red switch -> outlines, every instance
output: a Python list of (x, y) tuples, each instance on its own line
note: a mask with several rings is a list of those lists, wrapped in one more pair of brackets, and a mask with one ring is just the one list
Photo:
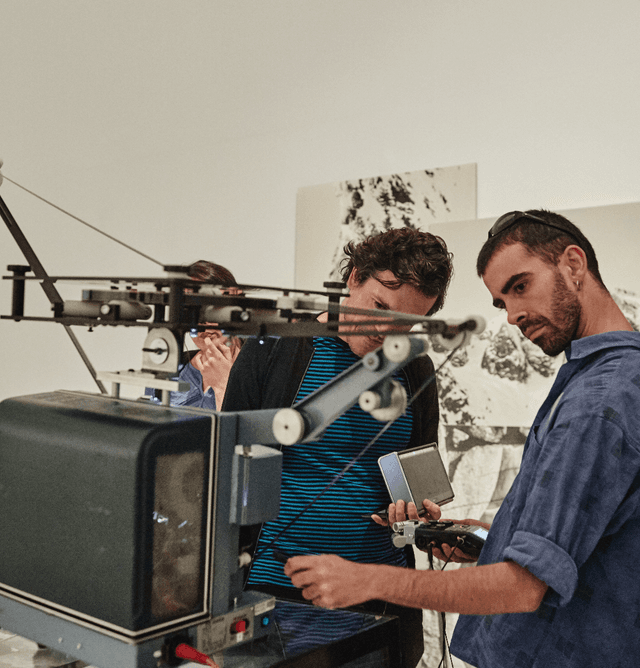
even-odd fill
[(234, 622), (231, 626), (230, 630), (232, 634), (238, 634), (246, 632), (248, 624), (246, 619), (242, 619)]

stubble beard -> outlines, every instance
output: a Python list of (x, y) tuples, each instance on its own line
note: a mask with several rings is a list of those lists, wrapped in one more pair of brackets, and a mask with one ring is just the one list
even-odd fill
[(540, 347), (545, 354), (553, 357), (563, 352), (574, 339), (581, 319), (582, 311), (579, 301), (575, 295), (567, 286), (559, 271), (555, 274), (553, 298), (551, 312), (551, 320), (541, 316), (533, 319), (526, 323), (529, 327), (533, 325), (544, 325), (545, 333), (533, 342)]

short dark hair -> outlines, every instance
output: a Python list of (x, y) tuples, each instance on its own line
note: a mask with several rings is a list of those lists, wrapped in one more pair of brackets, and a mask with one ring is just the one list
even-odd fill
[(537, 255), (549, 264), (557, 265), (560, 257), (566, 248), (571, 245), (576, 245), (584, 251), (589, 271), (606, 291), (606, 288), (600, 274), (595, 252), (591, 244), (578, 227), (562, 215), (541, 209), (522, 212), (522, 216), (502, 231), (489, 236), (479, 253), (476, 266), (478, 276), (483, 276), (492, 257), (505, 246), (520, 243), (533, 255)]
[(359, 243), (352, 241), (343, 248), (347, 257), (343, 260), (341, 270), (343, 281), (347, 281), (353, 269), (356, 269), (355, 280), (359, 284), (383, 271), (390, 270), (398, 280), (392, 282), (380, 281), (384, 286), (396, 290), (404, 284), (411, 284), (427, 297), (437, 297), (436, 301), (427, 315), (431, 315), (442, 308), (453, 271), (452, 257), (443, 239), (432, 234), (411, 228), (406, 227), (393, 229), (368, 237)]
[(200, 260), (190, 265), (187, 273), (189, 277), (195, 280), (214, 282), (225, 287), (237, 286), (237, 282), (231, 271), (221, 265), (204, 260)]

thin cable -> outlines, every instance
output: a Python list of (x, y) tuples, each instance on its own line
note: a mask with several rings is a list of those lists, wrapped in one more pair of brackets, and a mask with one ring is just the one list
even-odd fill
[(130, 250), (164, 268), (164, 263), (161, 262), (138, 250), (94, 226), (53, 203), (14, 181), (2, 173), (1, 177), (40, 200), (95, 231)]
[[(387, 422), (371, 441), (328, 483), (326, 487), (317, 494), (315, 498), (310, 501), (275, 537), (271, 539), (267, 545), (254, 555), (253, 560), (254, 563), (282, 537), (298, 520), (303, 515), (356, 464), (359, 460), (377, 441), (398, 418)], [(428, 377), (414, 394), (408, 403), (407, 408), (412, 404), (430, 383), (434, 381), (436, 376), (443, 367), (459, 349), (462, 345), (462, 343), (455, 347), (451, 352), (434, 372), (431, 376)]]
[[(446, 658), (448, 654), (450, 666), (454, 668), (453, 660), (450, 649), (449, 641), (446, 628), (446, 614), (444, 611), (440, 613), (442, 628), (442, 658), (437, 668), (446, 668)], [(427, 550), (430, 570), (435, 570), (433, 552), (433, 544), (429, 543)], [(449, 555), (440, 570), (443, 571), (450, 562), (454, 554), (455, 546)], [(461, 544), (462, 542), (459, 537), (457, 541)]]

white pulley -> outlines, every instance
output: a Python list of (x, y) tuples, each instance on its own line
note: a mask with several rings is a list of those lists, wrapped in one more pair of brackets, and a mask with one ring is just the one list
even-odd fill
[[(360, 400), (359, 402), (362, 409), (370, 413), (376, 419), (380, 421), (391, 421), (396, 419), (402, 415), (406, 410), (407, 406), (407, 395), (405, 389), (398, 381), (391, 380), (391, 392), (389, 405), (385, 407), (378, 407), (380, 404), (380, 396), (376, 393), (372, 391), (366, 391), (360, 396), (366, 395), (365, 400), (365, 405), (370, 405), (375, 406), (371, 410), (367, 410)], [(375, 395), (376, 399), (367, 395)]]
[(484, 318), (480, 316), (474, 316), (466, 321), (458, 320), (447, 320), (448, 327), (456, 327), (467, 326), (452, 337), (446, 337), (442, 334), (436, 334), (433, 338), (434, 343), (438, 344), (444, 348), (449, 350), (468, 345), (471, 339), (472, 335), (480, 335), (484, 330), (486, 326), (486, 322)]
[(150, 329), (147, 335), (143, 346), (142, 367), (143, 371), (165, 371), (174, 373), (178, 372), (180, 359), (180, 347), (174, 333), (166, 327), (159, 327)]
[(383, 342), (383, 352), (387, 359), (395, 363), (401, 363), (407, 359), (411, 351), (411, 343), (409, 337), (405, 335), (388, 335)]
[(453, 350), (456, 348), (466, 346), (469, 342), (472, 336), (472, 331), (461, 331), (451, 338), (445, 337), (441, 334), (437, 334), (433, 336), (434, 345), (438, 345), (447, 350)]
[(277, 441), (283, 445), (292, 445), (301, 441), (304, 435), (305, 429), (304, 418), (299, 412), (292, 408), (283, 408), (276, 413), (272, 422), (272, 431)]
[(367, 390), (360, 395), (359, 400), (359, 404), (363, 411), (371, 413), (374, 410), (378, 409), (381, 404), (381, 398), (379, 394), (371, 390)]

